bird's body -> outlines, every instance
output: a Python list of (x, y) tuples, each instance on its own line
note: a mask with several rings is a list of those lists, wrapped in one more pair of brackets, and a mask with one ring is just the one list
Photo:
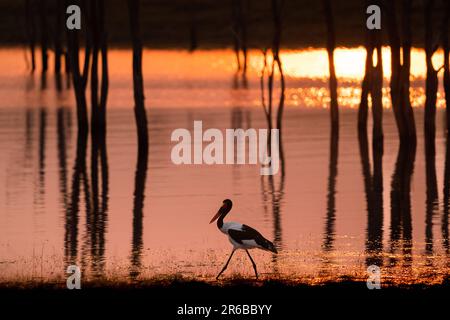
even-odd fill
[(225, 222), (219, 230), (228, 236), (229, 240), (235, 249), (251, 249), (258, 248), (264, 250), (271, 251), (276, 253), (276, 249), (271, 242), (263, 237), (258, 231), (247, 225), (236, 222)]
[(233, 250), (227, 262), (217, 277), (218, 278), (227, 267), (234, 253), (237, 249), (241, 249), (245, 250), (251, 261), (255, 272), (256, 277), (258, 277), (256, 266), (248, 250), (256, 248), (277, 253), (277, 251), (273, 243), (262, 236), (258, 231), (247, 225), (236, 222), (223, 222), (224, 218), (232, 208), (232, 204), (231, 200), (225, 199), (222, 206), (210, 222), (211, 223), (217, 220), (217, 226), (220, 231), (228, 236), (229, 240), (233, 246)]

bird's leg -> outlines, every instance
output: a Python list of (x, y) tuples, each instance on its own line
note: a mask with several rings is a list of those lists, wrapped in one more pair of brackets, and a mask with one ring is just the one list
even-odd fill
[(250, 254), (248, 250), (247, 249), (245, 250), (251, 261), (255, 272), (256, 278), (257, 279), (258, 279), (258, 275), (256, 265)]
[(226, 269), (235, 251), (235, 250), (234, 248), (230, 255), (226, 263), (223, 268), (217, 276), (216, 279), (216, 281), (219, 277)]

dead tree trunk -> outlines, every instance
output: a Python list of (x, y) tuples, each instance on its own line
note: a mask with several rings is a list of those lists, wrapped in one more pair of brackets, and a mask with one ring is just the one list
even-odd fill
[(231, 27), (233, 35), (234, 45), (234, 49), (236, 58), (237, 68), (239, 72), (242, 68), (240, 55), (241, 47), (240, 35), (239, 20), (239, 13), (241, 4), (241, 0), (232, 0), (232, 8)]
[(437, 45), (433, 43), (433, 18), (432, 16), (434, 4), (434, 0), (427, 0), (425, 4), (425, 42), (426, 64), (427, 71), (426, 76), (426, 94), (425, 111), (424, 128), (427, 140), (428, 139), (434, 140), (435, 132), (436, 103), (437, 99), (438, 79), (438, 72), (434, 68), (432, 62), (432, 57), (438, 47)]
[(100, 118), (100, 125), (103, 131), (106, 132), (106, 108), (109, 86), (109, 78), (108, 57), (107, 50), (108, 52), (107, 37), (107, 33), (105, 27), (105, 17), (104, 19), (105, 9), (104, 0), (99, 0), (99, 9), (100, 13), (99, 22), (100, 46), (101, 55), (102, 71), (100, 98), (99, 106)]
[(197, 4), (195, 1), (191, 1), (188, 5), (187, 10), (189, 22), (189, 51), (191, 52), (195, 51), (198, 47), (198, 42), (197, 21), (197, 15), (196, 17)]
[(329, 77), (330, 101), (330, 108), (331, 126), (335, 132), (339, 126), (339, 119), (337, 99), (337, 80), (335, 72), (334, 60), (335, 40), (335, 34), (333, 14), (330, 0), (322, 0), (323, 5), (327, 30), (327, 47), (329, 67)]
[[(284, 111), (285, 93), (285, 82), (282, 63), (280, 57), (280, 51), (282, 31), (282, 9), (284, 2), (283, 0), (272, 0), (272, 7), (274, 27), (274, 34), (272, 47), (273, 59), (271, 79), (269, 82), (271, 87), (273, 88), (273, 81), (275, 70), (275, 65), (277, 66), (280, 76), (280, 96), (278, 104), (277, 114), (276, 121), (276, 126), (279, 131), (279, 150), (281, 169), (281, 175), (284, 176), (285, 172), (285, 168), (284, 153), (282, 139), (282, 120)], [(270, 94), (270, 99), (272, 99), (272, 94)]]
[(442, 43), (444, 54), (444, 72), (443, 79), (445, 95), (446, 103), (446, 117), (447, 133), (449, 132), (450, 124), (450, 60), (449, 56), (450, 54), (449, 35), (448, 31), (450, 19), (450, 2), (445, 0), (444, 1), (444, 20), (442, 26)]
[(62, 5), (62, 0), (56, 0), (55, 8), (56, 12), (55, 17), (54, 43), (54, 70), (55, 74), (59, 75), (61, 71), (62, 51), (62, 31), (64, 27), (63, 22), (64, 13)]
[(36, 66), (35, 50), (36, 42), (36, 31), (37, 27), (36, 25), (35, 6), (35, 2), (32, 0), (26, 0), (25, 4), (26, 14), (26, 27), (28, 40), (30, 49), (31, 57), (31, 72), (34, 73)]
[(391, 52), (391, 71), (390, 90), (392, 105), (399, 136), (401, 141), (407, 140), (407, 134), (404, 116), (401, 107), (401, 102), (400, 98), (401, 92), (401, 57), (401, 44), (398, 30), (396, 0), (384, 0), (388, 24), (389, 41)]
[(389, 42), (391, 49), (391, 74), (390, 91), (393, 109), (401, 143), (416, 144), (416, 133), (414, 117), (409, 95), (410, 85), (409, 81), (410, 71), (411, 35), (411, 10), (412, 0), (402, 0), (402, 20), (401, 18), (402, 31), (401, 35), (398, 29), (397, 16), (397, 6), (398, 0), (385, 0), (384, 3), (386, 9), (388, 25)]
[(40, 0), (39, 5), (40, 27), (40, 39), (41, 43), (42, 63), (42, 73), (46, 73), (48, 69), (48, 37), (47, 32), (48, 34), (47, 21), (47, 11), (46, 0)]
[(377, 56), (377, 62), (376, 66), (372, 66), (373, 70), (371, 88), (372, 109), (373, 123), (373, 148), (378, 149), (378, 153), (382, 153), (383, 147), (383, 129), (382, 124), (383, 108), (382, 99), (383, 77), (383, 66), (382, 49), (382, 45), (381, 32), (377, 30), (373, 33), (374, 42), (374, 46), (376, 50)]
[(417, 139), (416, 136), (416, 130), (414, 114), (411, 104), (410, 97), (410, 80), (411, 58), (412, 37), (411, 30), (411, 16), (412, 0), (403, 0), (402, 8), (403, 15), (402, 13), (403, 46), (402, 50), (403, 56), (403, 63), (401, 71), (401, 83), (402, 87), (401, 100), (401, 106), (405, 116), (405, 122), (407, 130), (409, 143), (415, 144)]
[(369, 104), (368, 100), (370, 93), (372, 85), (373, 69), (373, 63), (372, 59), (374, 50), (373, 39), (371, 32), (367, 29), (366, 36), (366, 53), (365, 72), (364, 77), (362, 83), (361, 98), (359, 107), (358, 112), (358, 130), (359, 134), (367, 134), (367, 128), (368, 108)]
[(99, 116), (98, 93), (98, 67), (99, 45), (99, 33), (98, 29), (99, 14), (97, 4), (98, 0), (90, 0), (89, 4), (90, 6), (90, 23), (89, 21), (90, 31), (89, 29), (92, 51), (91, 74), (90, 87), (91, 85), (91, 132), (94, 134), (99, 128)]
[[(242, 71), (246, 75), (247, 65), (247, 17), (249, 4), (247, 0), (232, 0), (232, 11), (231, 26), (233, 35), (234, 45), (234, 49), (237, 63), (238, 67), (238, 71)], [(242, 53), (242, 63), (241, 60), (241, 51)]]
[(135, 108), (134, 108), (137, 127), (138, 141), (139, 150), (146, 153), (148, 150), (148, 136), (147, 119), (144, 101), (143, 76), (142, 73), (142, 45), (140, 37), (140, 28), (139, 15), (140, 11), (139, 6), (139, 0), (127, 0), (129, 12), (129, 17), (133, 48), (133, 74), (134, 94)]
[[(105, 28), (104, 23), (104, 0), (91, 0), (90, 24), (91, 28), (90, 33), (90, 38), (92, 42), (92, 54), (91, 77), (91, 130), (93, 134), (98, 134), (104, 137), (106, 133), (106, 105), (108, 90), (108, 73), (107, 50), (107, 45)], [(98, 74), (99, 70), (99, 54), (101, 61), (102, 69), (100, 96), (99, 95), (99, 78)]]
[[(68, 59), (70, 63), (70, 68), (72, 76), (72, 80), (74, 87), (77, 109), (78, 131), (86, 134), (88, 130), (88, 121), (86, 99), (85, 92), (87, 77), (87, 72), (86, 77), (80, 73), (79, 48), (79, 31), (75, 30), (67, 30), (68, 50)], [(70, 1), (66, 0), (66, 7), (72, 3)], [(86, 55), (85, 61), (90, 58)]]

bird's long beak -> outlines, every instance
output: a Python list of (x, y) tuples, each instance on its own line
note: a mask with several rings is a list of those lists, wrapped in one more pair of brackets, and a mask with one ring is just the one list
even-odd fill
[(214, 216), (211, 220), (210, 223), (210, 224), (212, 223), (219, 218), (222, 214), (225, 208), (224, 209), (224, 205), (223, 205)]

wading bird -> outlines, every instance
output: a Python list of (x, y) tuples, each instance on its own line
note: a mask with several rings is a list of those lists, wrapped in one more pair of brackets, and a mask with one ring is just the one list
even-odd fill
[(223, 268), (217, 276), (216, 279), (225, 271), (234, 253), (237, 249), (241, 249), (245, 250), (252, 263), (255, 273), (257, 279), (258, 275), (256, 265), (249, 252), (248, 249), (258, 248), (260, 249), (277, 253), (277, 251), (273, 243), (266, 239), (256, 230), (244, 224), (233, 222), (223, 222), (224, 217), (229, 213), (232, 207), (232, 200), (227, 199), (222, 202), (224, 203), (210, 222), (211, 223), (217, 220), (217, 226), (220, 231), (228, 236), (229, 240), (233, 244), (233, 249), (226, 263)]

